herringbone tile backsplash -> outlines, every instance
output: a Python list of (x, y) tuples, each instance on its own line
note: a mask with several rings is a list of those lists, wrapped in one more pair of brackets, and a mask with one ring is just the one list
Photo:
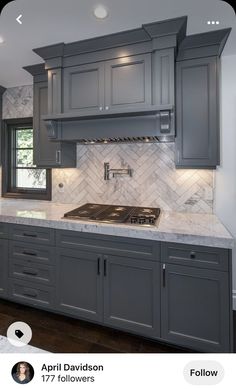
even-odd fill
[[(209, 170), (176, 170), (174, 162), (174, 143), (167, 144), (141, 144), (103, 145), (77, 146), (77, 169), (53, 169), (52, 192), (52, 200), (57, 202), (81, 204), (89, 202), (147, 206), (159, 206), (165, 210), (187, 211), (192, 212), (211, 213), (213, 208), (213, 172)], [(10, 118), (33, 116), (33, 86), (10, 88), (3, 94), (3, 118)], [(121, 176), (105, 181), (103, 167), (104, 162), (110, 162), (110, 168), (118, 168), (130, 166), (133, 171), (133, 177)], [(62, 190), (57, 186), (62, 182), (64, 186)]]
[[(174, 143), (158, 144), (138, 144), (119, 144), (77, 146), (77, 169), (53, 169), (53, 201), (60, 202), (82, 204), (86, 202), (144, 206), (158, 206), (165, 210), (183, 211), (205, 213), (212, 213), (213, 205), (213, 174), (211, 170), (176, 169), (174, 162)], [(127, 175), (111, 177), (109, 181), (104, 181), (104, 162), (110, 162), (110, 168), (123, 168), (130, 167), (133, 171), (132, 178)], [(58, 183), (63, 183), (63, 190), (59, 188)]]

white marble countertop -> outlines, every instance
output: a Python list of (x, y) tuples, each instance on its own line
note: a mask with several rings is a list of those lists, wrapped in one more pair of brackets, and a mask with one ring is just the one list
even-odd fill
[(175, 242), (179, 243), (194, 244), (215, 247), (232, 248), (234, 244), (234, 239), (215, 215), (209, 214), (198, 214), (170, 212), (162, 211), (157, 226), (151, 227), (117, 224), (110, 224), (98, 222), (77, 221), (65, 219), (62, 219), (64, 213), (75, 208), (82, 204), (59, 204), (46, 201), (28, 200), (0, 199), (0, 222), (13, 223), (54, 228), (93, 233), (154, 240)]

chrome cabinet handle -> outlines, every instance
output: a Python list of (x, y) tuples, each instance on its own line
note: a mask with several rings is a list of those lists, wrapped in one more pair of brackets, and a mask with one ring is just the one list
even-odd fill
[(190, 251), (190, 257), (191, 259), (195, 259), (196, 258), (196, 254), (193, 250), (191, 253)]
[(106, 278), (107, 274), (107, 261), (108, 257), (106, 256), (104, 256), (104, 275)]
[(22, 254), (32, 256), (37, 256), (37, 253), (34, 252), (24, 251), (23, 250)]
[(26, 289), (25, 289), (23, 293), (23, 295), (30, 297), (36, 298), (38, 295), (38, 293), (37, 292)]
[(61, 164), (61, 150), (56, 150), (56, 163)]
[(97, 260), (97, 274), (100, 275), (100, 257), (98, 257)]
[(109, 110), (109, 106), (107, 106), (106, 105), (105, 110)]
[(102, 105), (101, 107), (100, 105), (99, 110), (102, 111), (103, 109)]
[(35, 276), (39, 275), (38, 274), (38, 272), (30, 269), (26, 269), (26, 268), (22, 270), (23, 274)]
[(37, 234), (23, 233), (23, 236), (28, 237), (32, 237), (36, 238), (37, 236)]
[(163, 287), (165, 287), (166, 283), (166, 266), (164, 263), (162, 266), (162, 275), (163, 283)]

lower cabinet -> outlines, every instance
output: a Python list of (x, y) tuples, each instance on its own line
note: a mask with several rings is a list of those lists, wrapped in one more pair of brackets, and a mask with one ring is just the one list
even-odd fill
[(137, 332), (143, 335), (155, 337), (160, 337), (160, 264), (156, 262), (144, 260), (137, 260), (118, 256), (108, 255), (104, 257), (104, 323), (124, 329)]
[(8, 282), (6, 274), (8, 273), (8, 241), (4, 239), (0, 239), (0, 297), (6, 297), (7, 295), (7, 286)]
[(56, 309), (83, 318), (89, 319), (123, 329), (129, 330), (144, 335), (155, 337), (160, 337), (160, 298), (159, 263), (145, 260), (137, 260), (115, 255), (104, 255), (91, 252), (69, 249), (59, 249), (57, 256), (57, 280)]
[(90, 321), (103, 324), (110, 327), (123, 330), (158, 340), (204, 352), (232, 352), (233, 346), (232, 315), (231, 254), (230, 250), (211, 247), (128, 238), (122, 238), (104, 235), (31, 227), (30, 231), (23, 225), (10, 225), (6, 227), (0, 222), (0, 297), (21, 303)]
[(219, 271), (171, 264), (163, 264), (163, 276), (161, 294), (162, 311), (161, 316), (161, 328), (162, 338), (170, 342), (203, 351), (210, 352), (229, 352), (230, 346), (230, 324), (229, 305), (230, 297), (228, 283), (228, 273)]
[(56, 309), (62, 312), (68, 313), (78, 317), (98, 321), (98, 322), (102, 321), (102, 277), (101, 272), (102, 260), (99, 254), (84, 251), (69, 249), (57, 249), (56, 276)]
[(53, 287), (51, 287), (44, 285), (38, 284), (33, 281), (29, 282), (30, 281), (24, 281), (17, 279), (13, 278), (9, 280), (9, 288), (8, 286), (9, 294), (9, 298), (14, 301), (33, 306), (38, 307), (49, 309), (53, 309), (55, 304), (54, 299), (55, 292)]

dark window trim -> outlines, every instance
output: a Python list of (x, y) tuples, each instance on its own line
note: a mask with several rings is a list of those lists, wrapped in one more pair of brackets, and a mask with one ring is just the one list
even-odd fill
[(10, 183), (11, 176), (9, 166), (10, 166), (9, 162), (11, 157), (11, 154), (9, 144), (9, 131), (12, 126), (17, 125), (33, 126), (33, 117), (28, 117), (26, 118), (10, 119), (6, 119), (2, 121), (2, 142), (1, 146), (2, 164), (2, 197), (7, 198), (24, 199), (47, 200), (51, 200), (52, 184), (51, 173), (51, 169), (46, 169), (46, 191), (42, 192), (38, 189), (34, 189), (30, 190), (26, 189), (20, 189), (18, 188), (14, 191), (10, 189), (12, 185)]

